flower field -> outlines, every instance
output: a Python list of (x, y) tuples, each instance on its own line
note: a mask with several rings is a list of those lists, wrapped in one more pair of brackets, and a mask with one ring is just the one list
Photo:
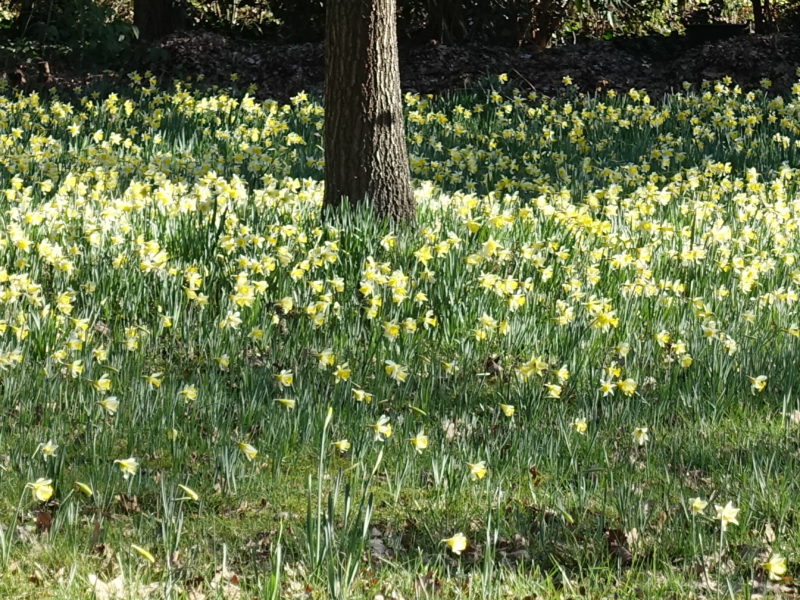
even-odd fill
[(585, 598), (794, 597), (800, 545), (800, 409), (798, 363), (800, 356), (800, 83), (789, 98), (743, 90), (727, 80), (654, 100), (643, 90), (580, 95), (565, 77), (563, 93), (551, 98), (515, 90), (502, 74), (482, 95), (406, 96), (408, 144), (419, 212), (415, 226), (396, 227), (355, 209), (321, 222), (323, 108), (302, 94), (285, 103), (255, 101), (252, 90), (201, 88), (186, 80), (164, 88), (151, 75), (132, 74), (126, 87), (67, 95), (3, 93), (0, 108), (0, 598)]

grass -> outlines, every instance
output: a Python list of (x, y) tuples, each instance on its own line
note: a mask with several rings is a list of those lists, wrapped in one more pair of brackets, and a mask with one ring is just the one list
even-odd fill
[(482, 96), (406, 97), (410, 155), (419, 209), (417, 225), (399, 230), (356, 209), (320, 224), (322, 109), (302, 94), (286, 105), (254, 102), (245, 90), (202, 89), (187, 81), (162, 89), (153, 78), (133, 74), (128, 88), (69, 97), (11, 94), (0, 97), (0, 246), (0, 524), (0, 596), (11, 598), (375, 598), (748, 597), (795, 594), (800, 406), (797, 397), (798, 309), (798, 95), (780, 99), (720, 81), (651, 102), (644, 91), (582, 97), (569, 84), (553, 99), (496, 85)]

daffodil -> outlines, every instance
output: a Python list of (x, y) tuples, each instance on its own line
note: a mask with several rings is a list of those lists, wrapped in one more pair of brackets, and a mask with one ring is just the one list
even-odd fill
[(237, 444), (239, 449), (249, 461), (253, 461), (258, 454), (258, 451), (255, 447), (248, 443), (241, 441)]
[(41, 451), (41, 453), (45, 461), (49, 458), (56, 456), (57, 451), (59, 446), (54, 442), (52, 440), (48, 440), (47, 442), (39, 444), (37, 450)]
[(52, 497), (54, 490), (51, 479), (40, 478), (35, 481), (27, 484), (26, 487), (30, 488), (35, 499), (41, 502), (46, 502)]
[(384, 362), (386, 374), (393, 380), (398, 383), (406, 381), (408, 374), (408, 369), (405, 367), (391, 360), (385, 360)]
[(737, 517), (740, 509), (734, 507), (730, 500), (725, 506), (715, 505), (716, 515), (716, 519), (720, 521), (722, 531), (726, 531), (728, 524), (733, 524), (738, 525)]
[(466, 549), (468, 545), (468, 541), (466, 537), (460, 532), (453, 535), (452, 537), (440, 540), (444, 543), (447, 544), (453, 554), (459, 555)]
[(178, 395), (185, 399), (187, 402), (196, 400), (198, 396), (198, 390), (196, 386), (191, 384), (187, 384), (181, 388), (181, 389), (178, 393)]
[(748, 377), (751, 384), (751, 392), (756, 393), (762, 392), (766, 388), (767, 382), (767, 378), (764, 374), (756, 377)]
[(358, 402), (370, 403), (373, 399), (373, 395), (370, 393), (363, 390), (357, 388), (353, 388), (352, 392), (354, 396), (354, 399)]
[(351, 374), (351, 370), (347, 362), (341, 364), (337, 364), (334, 372), (334, 376), (337, 381), (346, 381), (350, 379)]
[(577, 433), (581, 434), (585, 434), (588, 429), (588, 424), (585, 418), (578, 417), (574, 419), (571, 424), (571, 426)]
[(76, 491), (78, 491), (88, 497), (90, 497), (93, 495), (93, 491), (91, 487), (87, 484), (79, 481), (75, 481), (74, 486)]
[(346, 439), (342, 439), (333, 442), (332, 445), (342, 454), (346, 453), (351, 447), (351, 443)]
[(376, 423), (369, 426), (374, 430), (375, 437), (375, 441), (384, 441), (384, 439), (391, 437), (393, 430), (390, 422), (388, 416), (384, 415), (381, 415)]
[(697, 515), (702, 513), (708, 505), (707, 501), (699, 497), (689, 498), (689, 505), (691, 509), (692, 514)]
[(424, 429), (422, 429), (413, 437), (409, 439), (416, 452), (419, 453), (428, 448), (429, 442), (428, 436), (424, 434)]
[(636, 427), (633, 432), (633, 437), (634, 441), (637, 445), (642, 446), (649, 440), (648, 427)]
[(119, 399), (115, 396), (109, 396), (98, 402), (99, 405), (110, 415), (114, 415), (119, 408)]
[(785, 557), (775, 553), (772, 553), (769, 558), (762, 566), (767, 573), (770, 579), (774, 581), (780, 581), (787, 572), (787, 563)]
[(292, 371), (284, 369), (279, 372), (275, 377), (280, 385), (287, 388), (292, 386), (294, 381), (294, 377)]
[(621, 380), (617, 382), (617, 387), (624, 395), (628, 396), (632, 396), (636, 392), (637, 386), (637, 382), (630, 378), (626, 378), (628, 379)]
[(470, 473), (470, 477), (474, 480), (480, 480), (484, 478), (488, 471), (486, 466), (485, 461), (479, 461), (475, 463), (467, 463)]
[(132, 457), (125, 459), (118, 459), (113, 462), (118, 465), (123, 475), (123, 479), (127, 479), (131, 476), (136, 474), (139, 468), (139, 464), (136, 458)]
[(143, 558), (151, 564), (155, 563), (155, 558), (151, 552), (144, 548), (135, 544), (131, 544), (131, 548)]
[(515, 413), (515, 407), (512, 405), (500, 403), (500, 408), (503, 413), (506, 417), (513, 417)]
[(144, 378), (152, 388), (158, 388), (161, 386), (163, 379), (163, 373), (157, 372), (158, 373), (153, 373), (149, 375), (143, 376)]
[(286, 408), (290, 410), (295, 408), (296, 404), (296, 400), (289, 398), (278, 398), (274, 400), (274, 401), (282, 405)]
[(188, 500), (196, 502), (199, 500), (199, 496), (197, 492), (187, 486), (178, 483), (178, 487), (183, 491), (185, 495), (177, 500)]

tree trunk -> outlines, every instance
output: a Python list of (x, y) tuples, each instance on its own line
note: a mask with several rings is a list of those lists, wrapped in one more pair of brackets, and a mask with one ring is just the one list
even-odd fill
[(413, 220), (415, 212), (406, 145), (398, 56), (395, 0), (328, 0), (326, 12), (326, 76), (324, 144), (325, 148), (325, 208), (338, 207), (344, 197), (352, 206), (367, 200), (379, 216), (386, 216), (398, 221)]
[(765, 26), (764, 21), (763, 8), (761, 0), (751, 0), (751, 4), (753, 12), (754, 20), (754, 32), (757, 34), (761, 34), (765, 32)]
[(158, 39), (176, 31), (184, 26), (184, 13), (174, 0), (134, 0), (134, 25), (139, 29), (139, 38), (147, 40)]

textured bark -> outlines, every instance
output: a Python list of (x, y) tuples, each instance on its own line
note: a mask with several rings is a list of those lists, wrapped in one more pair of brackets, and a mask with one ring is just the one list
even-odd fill
[(134, 0), (134, 25), (138, 28), (140, 39), (151, 40), (161, 38), (180, 29), (184, 26), (184, 13), (174, 0)]
[(325, 150), (325, 208), (338, 207), (344, 197), (352, 206), (367, 200), (379, 216), (386, 216), (398, 221), (412, 220), (415, 213), (407, 153), (399, 72), (396, 21), (396, 0), (328, 0), (326, 11), (326, 77), (324, 142)]

